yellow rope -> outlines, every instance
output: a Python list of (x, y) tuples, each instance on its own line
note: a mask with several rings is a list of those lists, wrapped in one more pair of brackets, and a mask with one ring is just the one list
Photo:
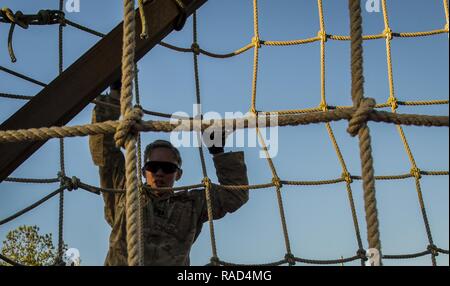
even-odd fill
[[(421, 210), (424, 221), (429, 242), (431, 247), (434, 245), (429, 223), (426, 211), (424, 204), (420, 183), (421, 174), (411, 150), (407, 138), (401, 125), (396, 125), (397, 129), (403, 144), (411, 165), (411, 174), (415, 177), (416, 189)], [(382, 0), (383, 16), (385, 28), (386, 42), (386, 49), (388, 68), (388, 76), (390, 91), (388, 103), (391, 103), (391, 108), (393, 113), (396, 113), (398, 106), (398, 102), (397, 98), (395, 94), (393, 74), (392, 56), (391, 49), (392, 32), (389, 23), (389, 19), (387, 5), (386, 0)], [(436, 265), (435, 253), (431, 252), (432, 265)], [(411, 34), (407, 34), (404, 36), (414, 36)], [(445, 0), (444, 2), (444, 8), (445, 6)]]
[[(287, 115), (291, 114), (310, 113), (319, 112), (324, 110), (333, 109), (352, 109), (352, 106), (333, 106), (327, 105), (325, 106), (321, 104), (319, 107), (300, 109), (285, 110), (263, 111), (259, 111), (258, 114)], [(449, 104), (449, 100), (426, 100), (424, 101), (398, 101), (395, 103), (399, 106), (403, 105), (404, 106), (417, 106), (438, 105), (442, 105)], [(376, 104), (375, 108), (383, 108), (392, 107), (392, 103), (389, 99), (387, 103), (380, 104)]]
[(449, 11), (448, 0), (443, 0), (444, 9), (446, 20), (445, 29), (448, 34), (449, 32)]
[[(280, 47), (285, 46), (292, 46), (308, 44), (320, 41), (324, 38), (328, 40), (343, 41), (349, 41), (351, 40), (350, 36), (329, 34), (321, 34), (319, 31), (318, 36), (301, 39), (281, 41), (269, 40), (263, 40), (259, 39), (259, 45), (264, 46), (276, 46)], [(421, 37), (432, 36), (449, 33), (448, 24), (446, 24), (444, 28), (427, 31), (413, 32), (395, 32), (391, 31), (391, 36), (394, 38), (402, 38)], [(223, 59), (237, 56), (251, 49), (255, 46), (255, 42), (253, 39), (252, 42), (230, 53), (222, 54), (212, 52), (201, 49), (200, 53), (210, 57)], [(191, 48), (181, 48), (161, 41), (160, 45), (178, 52), (188, 53), (189, 52), (193, 52)], [(371, 40), (386, 39), (386, 33), (384, 30), (381, 34), (363, 35), (363, 40)]]
[[(261, 134), (260, 130), (257, 123), (256, 127), (256, 131), (260, 142), (264, 151), (267, 161), (272, 173), (272, 181), (276, 188), (276, 192), (283, 233), (285, 242), (286, 252), (286, 256), (288, 260), (289, 265), (293, 265), (296, 263), (293, 259), (287, 226), (282, 196), (281, 191), (282, 186), (274, 164), (269, 153), (264, 139)], [(258, 123), (258, 115), (256, 111), (256, 95), (258, 68), (258, 56), (259, 49), (261, 45), (259, 38), (258, 10), (258, 0), (253, 0), (254, 26), (254, 37), (252, 41), (254, 45), (254, 57), (253, 74), (252, 97), (251, 111)]]
[(252, 40), (252, 43), (254, 47), (254, 58), (253, 71), (252, 90), (251, 107), (250, 111), (253, 113), (256, 113), (256, 106), (257, 84), (258, 69), (259, 61), (259, 49), (261, 45), (259, 34), (258, 13), (258, 5), (257, 0), (253, 0), (253, 8), (254, 30), (254, 36)]

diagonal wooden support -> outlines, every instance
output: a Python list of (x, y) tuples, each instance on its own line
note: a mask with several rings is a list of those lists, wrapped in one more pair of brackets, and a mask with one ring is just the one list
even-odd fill
[[(57, 126), (62, 126), (66, 124), (81, 111), (110, 84), (120, 78), (122, 49), (122, 40), (123, 28), (121, 22), (108, 34), (74, 63), (62, 74), (53, 81), (30, 101), (2, 124), (0, 130), (10, 130)], [(147, 53), (174, 29), (182, 13), (174, 0), (155, 0), (147, 2), (144, 6), (147, 21), (149, 36), (146, 40), (140, 39), (141, 20), (136, 9), (136, 25), (137, 29), (136, 52), (136, 60), (140, 59)], [(0, 183), (46, 142), (45, 141), (27, 142), (0, 144)], [(204, 4), (208, 0), (184, 0), (187, 16), (189, 16)]]

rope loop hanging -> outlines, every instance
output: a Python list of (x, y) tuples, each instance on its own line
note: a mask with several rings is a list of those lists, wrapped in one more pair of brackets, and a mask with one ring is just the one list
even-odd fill
[(11, 62), (16, 63), (17, 59), (14, 52), (13, 45), (13, 37), (16, 25), (17, 25), (24, 29), (28, 29), (30, 25), (51, 25), (56, 24), (65, 25), (65, 14), (63, 11), (55, 10), (40, 10), (37, 14), (33, 15), (34, 14), (27, 15), (20, 11), (13, 12), (10, 8), (0, 8), (0, 22), (5, 23), (11, 24), (8, 35), (8, 51), (10, 56)]

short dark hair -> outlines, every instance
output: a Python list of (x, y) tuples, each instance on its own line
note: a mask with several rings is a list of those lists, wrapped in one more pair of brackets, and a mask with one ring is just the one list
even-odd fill
[(176, 160), (179, 165), (180, 168), (182, 164), (182, 159), (179, 150), (175, 147), (173, 146), (171, 142), (164, 140), (157, 140), (153, 142), (146, 146), (146, 148), (144, 152), (144, 164), (149, 161), (150, 155), (153, 150), (157, 148), (165, 148), (171, 150), (172, 152), (175, 156)]

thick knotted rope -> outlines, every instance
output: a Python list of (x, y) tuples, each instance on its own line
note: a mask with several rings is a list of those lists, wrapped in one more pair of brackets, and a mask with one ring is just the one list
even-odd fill
[(352, 82), (352, 100), (356, 111), (350, 122), (349, 130), (350, 134), (354, 135), (358, 134), (359, 138), (360, 157), (361, 157), (364, 198), (369, 248), (374, 248), (378, 250), (381, 258), (381, 247), (379, 227), (375, 190), (375, 183), (373, 163), (370, 132), (366, 122), (367, 122), (369, 115), (373, 112), (374, 100), (364, 98), (363, 52), (363, 47), (361, 4), (359, 0), (349, 0), (351, 40), (351, 60)]
[(349, 126), (347, 130), (349, 134), (353, 137), (357, 135), (360, 130), (367, 126), (367, 122), (369, 119), (370, 114), (372, 113), (375, 107), (376, 103), (374, 99), (370, 98), (366, 98), (362, 99), (360, 104), (356, 111), (353, 115), (351, 120), (349, 122)]
[(142, 118), (142, 110), (136, 108), (132, 109), (133, 82), (135, 70), (135, 51), (136, 41), (134, 0), (124, 0), (123, 44), (122, 53), (122, 65), (121, 112), (122, 118), (121, 127), (117, 128), (115, 136), (116, 144), (125, 147), (125, 151), (126, 203), (126, 232), (128, 259), (128, 266), (135, 266), (143, 265), (143, 252), (139, 242), (143, 240), (138, 237), (142, 234), (139, 229), (141, 222), (141, 217), (139, 214), (139, 191), (138, 189), (136, 148), (137, 136), (135, 129), (137, 122)]
[(137, 127), (141, 122), (142, 116), (143, 118), (143, 113), (142, 108), (138, 107), (134, 107), (130, 112), (125, 115), (118, 125), (114, 137), (117, 147), (124, 147), (126, 141), (136, 137), (138, 133)]

